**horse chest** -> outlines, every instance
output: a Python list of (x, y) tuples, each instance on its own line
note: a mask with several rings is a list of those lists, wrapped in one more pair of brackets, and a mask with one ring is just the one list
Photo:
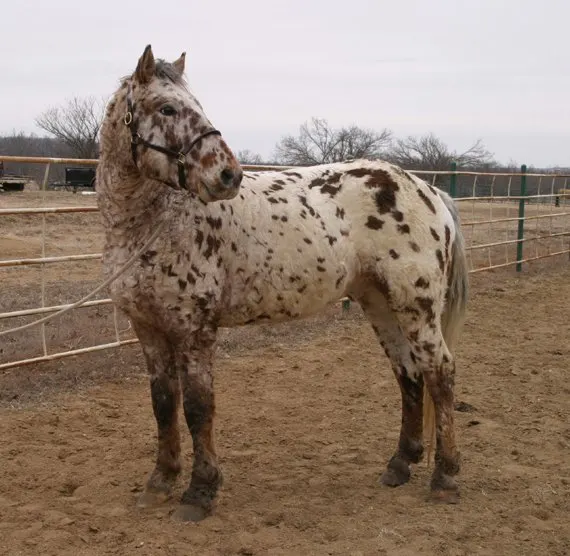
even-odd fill
[(221, 295), (220, 279), (213, 274), (199, 275), (182, 265), (173, 265), (164, 261), (156, 261), (139, 265), (118, 278), (111, 287), (112, 298), (117, 305), (132, 318), (140, 318), (156, 321), (159, 326), (168, 327), (169, 323), (176, 322), (178, 327), (184, 321), (191, 321), (197, 313), (203, 314), (215, 311)]

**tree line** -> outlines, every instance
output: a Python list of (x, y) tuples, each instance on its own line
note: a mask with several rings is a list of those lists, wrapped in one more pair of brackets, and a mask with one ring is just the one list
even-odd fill
[[(284, 136), (277, 142), (271, 159), (265, 159), (260, 155), (247, 149), (236, 152), (237, 158), (244, 164), (275, 164), (293, 166), (305, 166), (361, 158), (386, 160), (409, 170), (440, 171), (449, 169), (452, 162), (456, 162), (458, 168), (476, 171), (518, 171), (518, 165), (512, 161), (505, 165), (498, 163), (492, 154), (479, 139), (464, 151), (453, 150), (443, 140), (432, 133), (423, 135), (398, 138), (388, 129), (375, 130), (353, 125), (335, 128), (324, 118), (313, 118), (300, 126), (297, 134)], [(11, 155), (80, 158), (97, 158), (99, 129), (104, 115), (105, 100), (93, 97), (80, 98), (74, 97), (62, 105), (49, 108), (35, 119), (36, 125), (48, 135), (40, 136), (14, 132), (10, 135), (0, 137), (0, 154)], [(43, 175), (43, 169), (31, 164), (6, 164), (7, 172), (30, 176), (37, 180)], [(56, 179), (63, 170), (55, 164), (51, 178)]]
[(337, 128), (332, 127), (326, 119), (313, 118), (300, 126), (298, 134), (285, 136), (276, 144), (273, 161), (264, 161), (262, 157), (248, 150), (238, 151), (237, 155), (241, 163), (248, 164), (272, 163), (296, 166), (314, 165), (361, 158), (386, 160), (410, 170), (448, 170), (452, 161), (462, 168), (482, 168), (491, 166), (496, 164), (491, 153), (485, 148), (481, 141), (477, 141), (464, 152), (453, 151), (439, 138), (432, 133), (420, 136), (411, 136), (404, 138), (396, 138), (391, 130), (385, 128), (379, 131), (354, 125)]

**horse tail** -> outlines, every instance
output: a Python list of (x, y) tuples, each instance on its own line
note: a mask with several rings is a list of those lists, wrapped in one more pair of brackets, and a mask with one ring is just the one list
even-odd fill
[[(469, 288), (468, 276), (469, 272), (466, 254), (464, 237), (460, 225), (460, 216), (456, 205), (452, 198), (445, 193), (440, 191), (440, 196), (452, 216), (455, 228), (455, 237), (451, 249), (451, 257), (445, 305), (441, 320), (442, 333), (448, 349), (454, 356), (454, 351), (465, 317)], [(427, 387), (424, 387), (423, 404), (423, 423), (424, 437), (428, 442), (427, 463), (429, 464), (431, 452), (435, 444), (436, 431), (435, 414), (435, 406)]]

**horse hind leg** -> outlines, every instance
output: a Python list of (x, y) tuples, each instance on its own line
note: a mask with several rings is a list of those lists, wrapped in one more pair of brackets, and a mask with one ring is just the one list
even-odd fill
[(409, 481), (411, 474), (410, 465), (421, 461), (423, 454), (423, 391), (424, 385), (422, 373), (416, 367), (411, 350), (411, 346), (408, 340), (401, 330), (393, 312), (389, 307), (384, 296), (378, 293), (369, 294), (360, 299), (360, 303), (380, 343), (391, 362), (392, 368), (400, 388), (402, 404), (401, 429), (397, 448), (380, 479), (383, 484), (394, 487), (402, 485)]
[[(431, 495), (434, 500), (456, 504), (459, 500), (459, 489), (454, 477), (460, 471), (460, 455), (457, 449), (455, 437), (454, 404), (455, 361), (446, 343), (441, 328), (441, 319), (431, 311), (427, 311), (427, 319), (420, 325), (411, 322), (407, 316), (400, 314), (402, 327), (411, 345), (411, 356), (415, 363), (417, 369), (423, 376), (427, 397), (423, 402), (431, 400), (431, 404), (425, 404), (428, 410), (432, 404), (435, 431), (435, 466), (431, 481)], [(428, 435), (432, 436), (429, 430), (432, 424), (427, 422), (423, 424)]]
[(148, 507), (161, 503), (170, 498), (172, 489), (181, 470), (180, 457), (180, 436), (177, 417), (180, 395), (180, 386), (172, 346), (160, 331), (150, 328), (144, 324), (133, 322), (136, 333), (141, 343), (148, 369), (153, 412), (156, 420), (158, 433), (158, 447), (156, 464), (137, 503), (138, 507)]

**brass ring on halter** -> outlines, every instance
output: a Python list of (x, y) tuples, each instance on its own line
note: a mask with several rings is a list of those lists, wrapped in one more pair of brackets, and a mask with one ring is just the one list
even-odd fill
[(125, 115), (124, 117), (124, 121), (125, 125), (129, 126), (132, 123), (133, 119), (132, 114), (129, 110)]

